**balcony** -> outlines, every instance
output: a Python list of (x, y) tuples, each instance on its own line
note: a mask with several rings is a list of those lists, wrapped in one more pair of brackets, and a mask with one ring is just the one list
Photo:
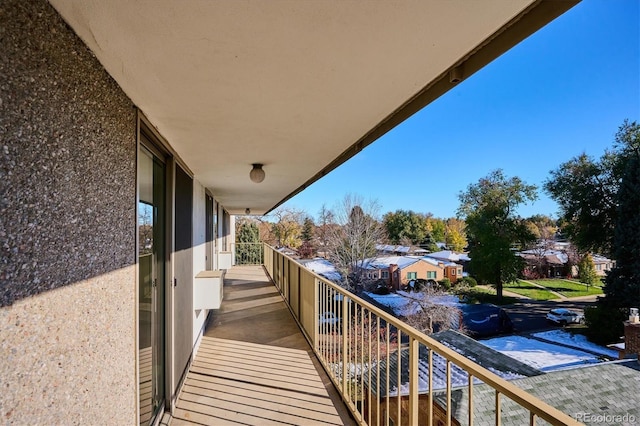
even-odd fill
[[(580, 424), (570, 417), (447, 347), (299, 265), (294, 260), (264, 245), (264, 266), (236, 266), (229, 271), (225, 285), (225, 299), (221, 309), (212, 315), (199, 350), (181, 392), (172, 424), (216, 424), (224, 422), (250, 424), (282, 423), (299, 424), (342, 424), (403, 425), (542, 424), (569, 425)], [(320, 312), (330, 313), (331, 321), (320, 321)]]
[(177, 408), (170, 424), (253, 424), (258, 425), (271, 424), (330, 425), (355, 424), (347, 408), (304, 337), (278, 291), (261, 266), (234, 266), (225, 275), (225, 296), (221, 308), (212, 315), (194, 361), (188, 373), (177, 403)]

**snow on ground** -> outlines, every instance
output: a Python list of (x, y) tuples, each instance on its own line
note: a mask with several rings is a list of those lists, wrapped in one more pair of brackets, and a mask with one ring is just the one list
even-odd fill
[[(424, 300), (426, 296), (425, 294), (420, 292), (416, 293), (410, 293), (402, 291), (398, 291), (397, 293), (392, 293), (385, 295), (379, 295), (372, 293), (365, 293), (370, 297), (380, 304), (389, 307), (397, 316), (408, 316), (416, 314), (421, 310), (419, 302)], [(429, 302), (435, 304), (440, 304), (452, 306), (459, 306), (459, 300), (457, 296), (449, 295), (445, 295), (443, 296), (432, 296), (429, 298)]]
[(341, 275), (336, 269), (334, 265), (325, 259), (318, 258), (304, 263), (304, 266), (308, 269), (332, 281), (337, 282), (341, 281)]
[(563, 330), (551, 330), (553, 331), (542, 332), (533, 334), (533, 336), (542, 339), (549, 341), (563, 344), (577, 348), (591, 351), (615, 359), (618, 357), (618, 352), (614, 350), (601, 346), (600, 346), (588, 341), (584, 335), (573, 334)]
[(577, 349), (573, 349), (560, 346), (521, 336), (506, 336), (502, 337), (479, 341), (480, 343), (542, 371), (552, 371), (559, 370), (586, 364), (591, 364), (601, 362), (601, 359), (597, 356)]

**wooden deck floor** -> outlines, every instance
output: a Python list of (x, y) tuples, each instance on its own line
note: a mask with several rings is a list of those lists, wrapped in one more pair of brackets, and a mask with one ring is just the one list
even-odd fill
[(213, 312), (201, 344), (177, 402), (177, 409), (169, 425), (268, 425), (279, 424), (302, 425), (332, 425), (355, 424), (330, 381), (323, 371), (278, 292), (261, 267), (233, 267), (225, 276), (225, 296), (221, 309)]

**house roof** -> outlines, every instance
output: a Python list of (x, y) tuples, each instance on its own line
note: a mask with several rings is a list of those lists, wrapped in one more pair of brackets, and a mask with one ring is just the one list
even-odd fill
[(403, 269), (418, 262), (421, 259), (417, 257), (401, 256), (385, 256), (379, 257), (373, 259), (369, 259), (364, 263), (368, 269), (380, 269), (387, 268), (391, 265), (397, 265), (401, 269)]
[[(454, 331), (448, 331), (431, 335), (436, 339), (485, 368), (505, 379), (511, 380), (544, 373), (483, 345), (468, 337)], [(389, 360), (385, 359), (371, 369), (371, 391), (379, 397), (398, 395), (398, 390), (402, 396), (409, 393), (409, 349), (402, 349), (400, 359), (401, 376), (399, 384), (397, 375), (398, 367), (398, 356), (397, 351), (390, 354)], [(429, 389), (428, 355), (429, 351), (426, 347), (421, 345), (419, 349), (419, 382), (418, 389), (420, 393), (427, 393)], [(434, 391), (441, 389), (446, 389), (446, 360), (434, 352), (433, 361), (433, 369), (434, 375), (432, 382)], [(452, 387), (456, 388), (468, 385), (468, 374), (455, 364), (451, 364), (451, 379)], [(386, 367), (387, 363), (394, 374), (390, 374), (389, 381), (389, 388), (387, 388)], [(364, 382), (369, 384), (369, 372), (366, 372)], [(378, 385), (378, 375), (380, 375), (380, 384)]]
[[(578, 0), (559, 1), (535, 0), (485, 0), (481, 2), (432, 0), (396, 2), (295, 1), (169, 0), (139, 1), (113, 0), (50, 0), (52, 5), (89, 48), (121, 88), (171, 146), (175, 155), (231, 214), (244, 214), (248, 207), (253, 214), (263, 214), (314, 183), (441, 95), (576, 4)], [(258, 185), (248, 179), (252, 163), (262, 163), (267, 177)]]
[(602, 264), (614, 262), (612, 260), (604, 256), (596, 254), (593, 254), (592, 257), (594, 264)]
[(335, 267), (331, 262), (326, 259), (320, 258), (317, 258), (309, 260), (299, 260), (298, 262), (308, 269), (334, 282), (340, 282), (342, 279), (342, 275)]
[(441, 268), (444, 264), (440, 261), (424, 257), (412, 256), (384, 256), (371, 259), (367, 259), (364, 263), (364, 267), (368, 269), (385, 269), (392, 265), (397, 265), (401, 270), (418, 262), (426, 262), (430, 264)]
[(520, 256), (527, 258), (544, 257), (547, 261), (551, 263), (564, 264), (568, 261), (568, 256), (566, 252), (561, 250), (549, 249), (544, 250), (538, 249), (532, 249), (528, 250), (524, 250), (519, 252)]
[(376, 248), (379, 252), (390, 253), (410, 254), (413, 253), (428, 253), (429, 251), (416, 246), (389, 245), (377, 244)]
[[(637, 398), (640, 393), (640, 364), (634, 360), (621, 362), (603, 363), (585, 367), (546, 373), (546, 374), (514, 380), (510, 382), (552, 406), (580, 421), (590, 423), (579, 415), (610, 416), (609, 420), (603, 419), (596, 424), (626, 424), (621, 420), (614, 420), (614, 416), (632, 416), (640, 420), (640, 405)], [(474, 424), (494, 424), (495, 390), (489, 386), (484, 384), (473, 387), (474, 405)], [(517, 426), (529, 423), (529, 412), (508, 399), (503, 397), (502, 404), (501, 424)], [(455, 390), (452, 394), (454, 416), (463, 425), (467, 424), (468, 408), (468, 392), (466, 388)], [(442, 393), (435, 393), (434, 398), (442, 405), (447, 397)]]
[(454, 262), (467, 261), (471, 261), (467, 253), (461, 253), (449, 250), (444, 250), (438, 252), (430, 253), (425, 257), (428, 257), (442, 260), (446, 260)]

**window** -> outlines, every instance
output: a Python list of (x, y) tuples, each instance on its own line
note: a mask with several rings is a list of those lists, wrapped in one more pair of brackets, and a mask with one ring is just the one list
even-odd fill
[(455, 276), (456, 274), (456, 269), (453, 269), (452, 267), (451, 271), (451, 275)]
[(596, 265), (596, 267), (597, 271), (601, 271), (602, 269), (602, 264), (600, 264)]
[(462, 269), (460, 268), (457, 269), (457, 274), (460, 275), (462, 275)]
[(416, 279), (417, 277), (417, 272), (408, 272), (407, 275), (407, 279), (411, 280), (412, 279)]
[(437, 278), (436, 271), (427, 271), (427, 279), (435, 279)]
[(382, 278), (384, 279), (388, 279), (389, 277), (389, 272), (387, 271), (382, 271)]

